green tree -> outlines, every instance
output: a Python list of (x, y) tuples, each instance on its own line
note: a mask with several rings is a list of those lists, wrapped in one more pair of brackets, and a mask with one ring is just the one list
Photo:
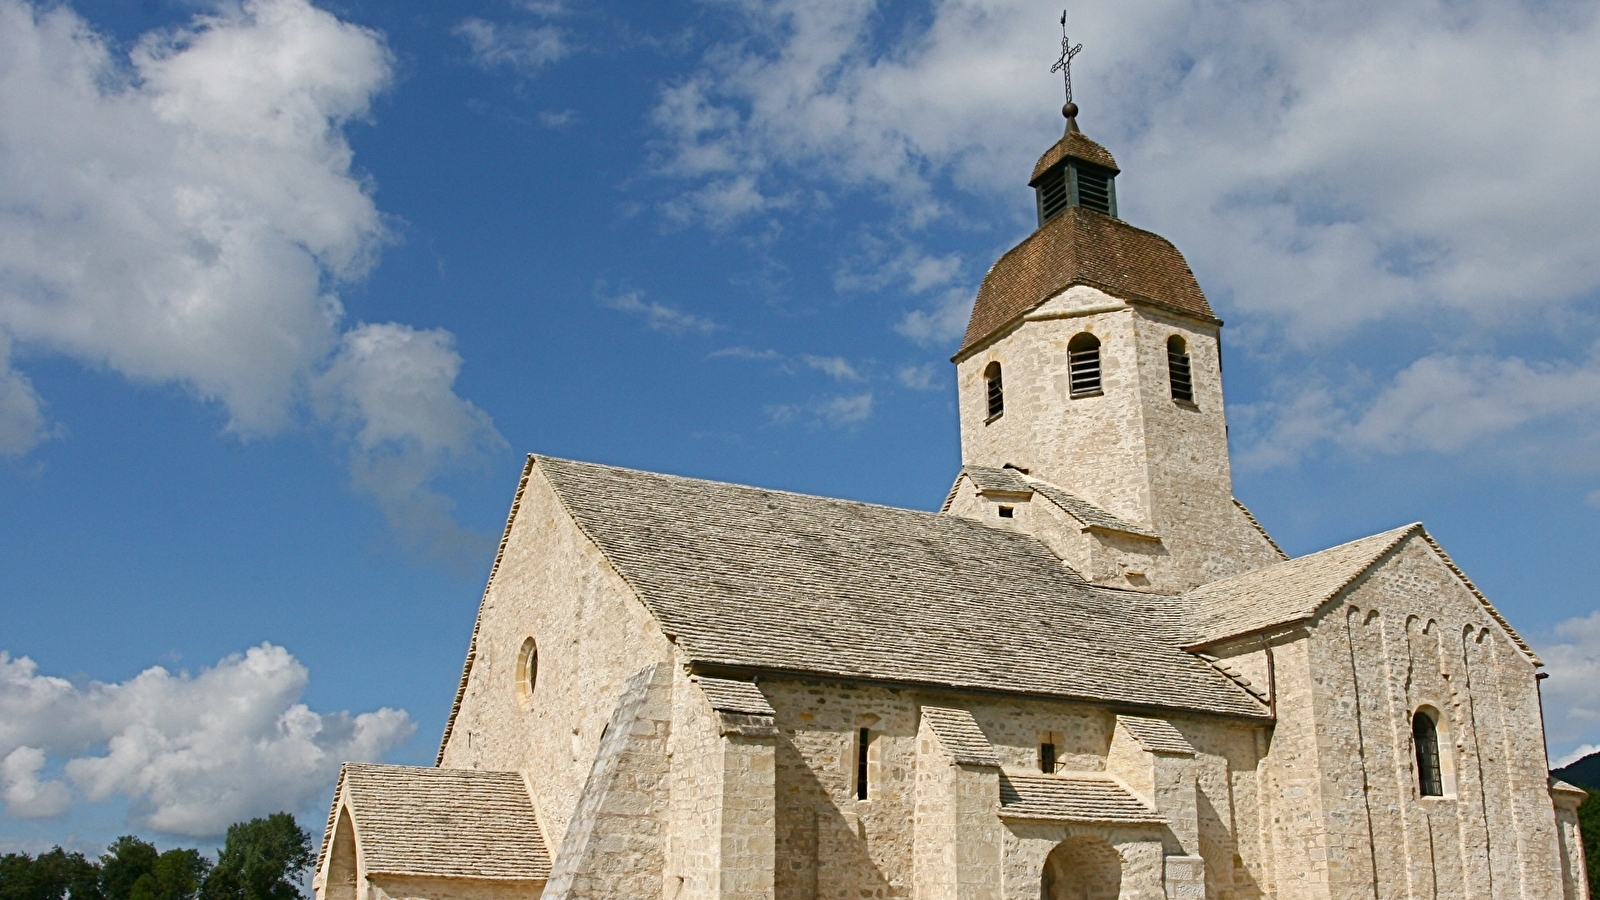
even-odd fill
[(295, 821), (289, 813), (282, 812), (230, 826), (216, 864), (204, 881), (199, 900), (305, 900), (298, 886), (301, 878), (313, 861), (310, 837)]
[(1585, 786), (1590, 793), (1578, 810), (1580, 826), (1583, 838), (1584, 851), (1588, 869), (1588, 880), (1591, 898), (1600, 898), (1600, 788)]
[(101, 900), (98, 866), (80, 853), (68, 853), (57, 847), (35, 858), (22, 854), (7, 854), (0, 858), (0, 900)]
[(211, 868), (211, 861), (193, 849), (173, 849), (160, 854), (155, 860), (150, 870), (135, 881), (130, 892), (128, 900), (195, 900), (201, 887)]
[(152, 871), (160, 853), (153, 844), (130, 835), (123, 835), (112, 842), (100, 859), (100, 887), (104, 900), (131, 900), (135, 884)]

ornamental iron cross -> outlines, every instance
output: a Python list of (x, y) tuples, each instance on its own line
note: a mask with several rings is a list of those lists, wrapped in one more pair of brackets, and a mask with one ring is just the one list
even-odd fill
[(1072, 89), (1071, 66), (1072, 60), (1082, 49), (1082, 44), (1072, 45), (1067, 35), (1066, 28), (1067, 11), (1063, 10), (1061, 21), (1063, 33), (1061, 55), (1052, 68), (1051, 73), (1059, 71), (1063, 73), (1065, 89), (1065, 98), (1068, 103), (1072, 103)]

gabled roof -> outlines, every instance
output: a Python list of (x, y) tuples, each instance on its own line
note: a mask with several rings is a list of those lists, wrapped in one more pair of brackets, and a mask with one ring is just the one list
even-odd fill
[(1144, 750), (1150, 752), (1193, 756), (1197, 753), (1194, 748), (1181, 733), (1169, 721), (1142, 717), (1119, 715), (1116, 720), (1140, 746)]
[(1000, 761), (994, 747), (978, 726), (969, 710), (929, 706), (924, 706), (920, 713), (947, 753), (959, 764), (1000, 767)]
[(1112, 777), (1085, 773), (1062, 776), (1050, 775), (1023, 775), (1005, 773), (1000, 778), (1001, 817), (1093, 823), (1165, 825), (1167, 820)]
[(1033, 537), (950, 516), (536, 456), (535, 461), (568, 511), (701, 673), (776, 672), (870, 679), (908, 684), (1057, 696), (1116, 704), (1256, 717), (1268, 715), (1261, 703), (1179, 645), (1187, 634), (1173, 598), (1090, 586)]
[(1030, 187), (1048, 170), (1067, 157), (1084, 160), (1104, 167), (1116, 172), (1120, 171), (1112, 155), (1105, 147), (1076, 130), (1068, 129), (1063, 138), (1042, 154), (1034, 167), (1030, 180)]
[(520, 773), (346, 763), (342, 769), (322, 853), (331, 844), (340, 798), (346, 794), (366, 872), (377, 874), (520, 881), (547, 880), (552, 864), (524, 781)]
[(1156, 306), (1210, 322), (1219, 322), (1181, 253), (1168, 240), (1118, 219), (1074, 205), (1069, 206), (1008, 252), (990, 268), (979, 290), (958, 358), (1002, 328), (1072, 285), (1085, 284), (1124, 300)]
[(1187, 645), (1197, 647), (1273, 627), (1290, 625), (1313, 618), (1325, 603), (1329, 602), (1414, 534), (1422, 539), (1536, 666), (1539, 658), (1420, 523), (1414, 523), (1324, 550), (1202, 585), (1183, 595), (1192, 605), (1191, 617), (1196, 632)]
[(948, 510), (962, 476), (968, 477), (979, 490), (986, 493), (1039, 494), (1086, 527), (1120, 532), (1159, 540), (1159, 535), (1148, 529), (1121, 519), (1113, 514), (1067, 492), (1051, 483), (1023, 475), (1013, 469), (967, 465), (963, 466), (941, 510)]

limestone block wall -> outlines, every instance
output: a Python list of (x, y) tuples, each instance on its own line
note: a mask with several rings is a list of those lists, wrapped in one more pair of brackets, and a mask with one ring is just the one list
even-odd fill
[[(673, 659), (671, 649), (644, 607), (569, 516), (535, 465), (523, 484), (503, 555), (483, 600), (465, 696), (441, 755), (441, 766), (523, 772), (530, 776), (541, 827), (555, 857), (607, 723), (628, 676), (644, 667)], [(520, 688), (519, 655), (527, 638), (534, 638), (538, 653), (537, 684), (530, 696)]]
[[(957, 485), (945, 513), (980, 521), (992, 527), (1018, 531), (1034, 536), (1083, 577), (1097, 584), (1138, 589), (1177, 583), (1181, 580), (1172, 568), (1171, 555), (1159, 540), (1086, 529), (1081, 522), (1038, 493), (1025, 497), (982, 495), (969, 478), (963, 476)], [(1004, 518), (998, 513), (1002, 505), (1011, 507), (1012, 515)]]
[[(1216, 327), (1209, 323), (1172, 316), (1146, 306), (1135, 306), (1087, 286), (1075, 286), (1040, 306), (1009, 331), (957, 362), (957, 381), (964, 463), (999, 467), (1009, 462), (1129, 521), (1158, 532), (1171, 563), (1147, 574), (1147, 588), (1172, 592), (1275, 562), (1283, 558), (1233, 502)], [(1068, 343), (1080, 332), (1099, 338), (1103, 395), (1073, 398), (1070, 392)], [(1183, 404), (1171, 399), (1166, 340), (1176, 334), (1186, 340), (1191, 362), (1195, 403)], [(1006, 404), (1002, 416), (989, 420), (984, 372), (993, 361), (1000, 363)], [(1140, 549), (1103, 542), (1098, 551), (1109, 560)]]
[[(1413, 536), (1379, 563), (1302, 630), (1289, 631), (1272, 640), (1278, 719), (1261, 767), (1263, 837), (1269, 845), (1263, 875), (1265, 893), (1284, 898), (1527, 898), (1561, 896), (1564, 867), (1547, 777), (1533, 663), (1427, 541)], [(1437, 711), (1446, 795), (1424, 798), (1418, 786), (1411, 719), (1421, 706)], [(1257, 645), (1241, 641), (1233, 650), (1242, 661), (1262, 653)]]
[(918, 731), (914, 799), (914, 893), (918, 900), (1000, 900), (1002, 889), (1003, 828), (994, 813), (999, 804), (999, 766), (959, 762), (924, 719)]
[[(1165, 863), (1160, 827), (1103, 826), (1049, 823), (1020, 820), (1008, 822), (1004, 835), (1003, 900), (1079, 900), (1086, 895), (1092, 900), (1166, 900)], [(1116, 880), (1095, 878), (1068, 897), (1064, 891), (1056, 897), (1044, 897), (1040, 888), (1050, 854), (1065, 842), (1074, 839), (1097, 843), (1102, 841), (1115, 851), (1120, 867)]]
[(544, 882), (502, 881), (487, 879), (433, 878), (393, 875), (374, 875), (368, 881), (369, 886), (366, 900), (539, 900), (544, 887)]
[(663, 887), (670, 794), (668, 745), (673, 723), (672, 668), (666, 663), (643, 668), (628, 681), (608, 721), (559, 854), (554, 859), (547, 892), (551, 900), (616, 900), (660, 896)]
[(773, 897), (776, 868), (776, 729), (752, 726), (753, 717), (718, 714), (680, 667), (676, 675), (673, 704), (674, 726), (671, 739), (670, 834), (665, 896), (671, 900), (701, 900), (705, 898), (736, 898), (756, 900)]
[[(919, 811), (918, 783), (952, 777), (921, 754), (920, 707), (928, 705), (968, 710), (992, 745), (1004, 770), (1037, 774), (1040, 737), (1049, 736), (1057, 745), (1058, 771), (1106, 772), (1116, 720), (1114, 712), (1091, 704), (1003, 697), (936, 694), (878, 686), (767, 679), (760, 687), (777, 714), (775, 896), (783, 900), (823, 897), (912, 897), (919, 882), (918, 872), (940, 864), (930, 843), (918, 848), (915, 824), (923, 814), (948, 821), (953, 800), (936, 802)], [(1197, 751), (1193, 762), (1193, 841), (1204, 862), (1208, 897), (1263, 897), (1257, 757), (1260, 724), (1193, 715), (1172, 720)], [(1041, 831), (1026, 840), (1045, 840), (1044, 834), (1056, 835), (1050, 845), (1027, 844), (1008, 823), (1002, 888), (1004, 896), (1037, 898), (1043, 858), (1066, 831)], [(1111, 836), (1139, 871), (1147, 871), (1153, 896), (1162, 896), (1164, 846), (1162, 828), (1127, 827)], [(856, 797), (857, 742), (862, 726), (869, 729), (872, 759), (868, 801)], [(1011, 855), (1041, 848), (1032, 863), (1020, 863)], [(1031, 889), (1019, 886), (1018, 878), (1032, 878)]]
[(1586, 792), (1568, 785), (1552, 783), (1552, 793), (1556, 809), (1558, 835), (1562, 864), (1562, 900), (1591, 900), (1586, 873), (1585, 851), (1578, 814), (1578, 807), (1586, 797)]

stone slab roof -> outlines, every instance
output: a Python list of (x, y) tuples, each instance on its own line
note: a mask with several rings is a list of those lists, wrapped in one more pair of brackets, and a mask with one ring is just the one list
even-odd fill
[(776, 712), (753, 682), (698, 676), (693, 679), (699, 686), (714, 710), (746, 715), (775, 716)]
[(1203, 585), (1184, 595), (1194, 606), (1194, 621), (1198, 645), (1308, 619), (1327, 601), (1345, 588), (1420, 526), (1413, 524)]
[(990, 268), (979, 290), (958, 357), (1013, 321), (1073, 285), (1085, 284), (1127, 301), (1152, 305), (1211, 322), (1218, 322), (1184, 257), (1168, 240), (1118, 219), (1071, 205), (1007, 253)]
[[(546, 880), (552, 864), (524, 781), (520, 773), (346, 763), (342, 769), (335, 804), (346, 790), (365, 869), (372, 873), (434, 877), (525, 881)], [(335, 820), (331, 817), (323, 848), (330, 844)]]
[(922, 716), (947, 751), (958, 764), (999, 767), (1000, 761), (992, 744), (983, 733), (970, 712), (966, 710), (939, 707), (923, 706)]
[(1481, 603), (1485, 611), (1535, 666), (1542, 664), (1537, 655), (1419, 522), (1412, 524), (1203, 585), (1183, 595), (1192, 606), (1190, 613), (1195, 631), (1187, 646), (1198, 647), (1273, 627), (1293, 624), (1313, 618), (1321, 607), (1353, 583), (1413, 534), (1425, 542), (1443, 563)]
[(1090, 586), (1033, 537), (950, 516), (536, 456), (535, 461), (566, 508), (692, 663), (708, 674), (777, 672), (868, 679), (909, 684), (1046, 695), (1117, 704), (1264, 718), (1265, 706), (1200, 659), (1179, 648), (1188, 631), (1174, 598)]
[(1165, 720), (1142, 717), (1119, 715), (1116, 720), (1144, 750), (1157, 753), (1195, 755), (1196, 751), (1183, 735), (1169, 722)]
[(1067, 492), (1052, 483), (1025, 476), (1013, 469), (963, 465), (942, 509), (947, 510), (956, 496), (955, 491), (961, 476), (969, 478), (980, 491), (1022, 494), (1039, 494), (1087, 527), (1105, 529), (1159, 540), (1159, 535), (1148, 529), (1121, 519), (1113, 514)]
[(1072, 775), (1032, 775), (1002, 774), (1000, 781), (1001, 816), (1007, 818), (1042, 819), (1073, 822), (1126, 824), (1167, 824), (1163, 817), (1111, 777), (1085, 773)]

